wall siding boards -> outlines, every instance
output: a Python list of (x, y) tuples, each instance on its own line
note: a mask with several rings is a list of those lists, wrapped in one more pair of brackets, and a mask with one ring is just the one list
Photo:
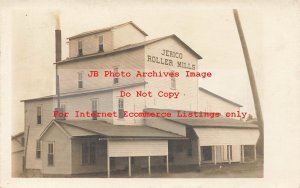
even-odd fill
[(133, 141), (126, 140), (118, 141), (114, 140), (110, 140), (108, 146), (108, 153), (110, 157), (118, 157), (139, 156), (159, 156), (168, 155), (168, 141), (166, 140), (135, 140), (137, 141), (131, 140)]
[(199, 142), (200, 146), (204, 146), (225, 145), (256, 145), (257, 140), (259, 135), (259, 130), (257, 129), (249, 129), (219, 128), (194, 128), (195, 131), (199, 138)]

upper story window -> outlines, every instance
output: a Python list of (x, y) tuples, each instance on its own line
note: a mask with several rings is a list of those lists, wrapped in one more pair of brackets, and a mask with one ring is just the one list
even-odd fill
[[(119, 78), (118, 77), (114, 77), (113, 82), (113, 84), (118, 84), (119, 82)], [(114, 67), (114, 73), (118, 72), (118, 68), (116, 67)]]
[(78, 88), (83, 88), (83, 84), (82, 75), (83, 73), (82, 72), (78, 72)]
[(42, 106), (38, 106), (37, 109), (37, 124), (42, 124)]
[(118, 117), (119, 119), (123, 119), (124, 117), (124, 99), (123, 98), (119, 98), (118, 103)]
[(91, 118), (93, 118), (93, 120), (97, 120), (97, 116), (98, 106), (98, 100), (96, 99), (92, 99), (92, 111), (95, 115)]
[(99, 47), (98, 51), (101, 52), (105, 51), (104, 50), (103, 40), (103, 36), (99, 36)]
[[(176, 78), (175, 77), (171, 77), (171, 89), (176, 89)], [(170, 71), (173, 72), (175, 71)]]
[(82, 56), (83, 55), (82, 42), (83, 41), (78, 41), (78, 56)]

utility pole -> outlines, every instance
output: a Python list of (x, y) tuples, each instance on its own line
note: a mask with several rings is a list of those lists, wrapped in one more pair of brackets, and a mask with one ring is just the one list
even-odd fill
[(238, 10), (234, 9), (233, 12), (238, 32), (244, 56), (248, 74), (254, 102), (255, 110), (259, 127), (260, 135), (258, 142), (259, 146), (258, 148), (260, 153), (263, 154), (264, 152), (264, 135), (263, 137), (264, 132), (263, 130), (264, 126), (263, 117), (260, 102), (256, 84), (253, 69), (251, 63), (250, 55), (249, 54), (247, 45), (239, 17)]

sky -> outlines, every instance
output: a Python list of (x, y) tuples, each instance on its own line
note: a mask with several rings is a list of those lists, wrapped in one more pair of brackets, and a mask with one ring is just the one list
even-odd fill
[[(199, 86), (209, 90), (244, 106), (241, 110), (255, 115), (250, 85), (240, 42), (231, 8), (203, 6), (195, 1), (191, 3), (171, 3), (167, 1), (163, 3), (115, 3), (106, 1), (96, 4), (88, 3), (77, 3), (70, 9), (66, 4), (59, 7), (43, 7), (37, 8), (32, 6), (12, 9), (11, 13), (12, 59), (12, 112), (19, 114), (17, 118), (13, 118), (12, 135), (24, 130), (24, 105), (20, 100), (55, 94), (54, 82), (55, 40), (54, 36), (55, 24), (55, 16), (59, 17), (62, 34), (62, 59), (68, 58), (68, 46), (66, 38), (83, 32), (131, 21), (135, 23), (148, 34), (148, 39), (175, 34), (204, 58), (199, 61), (199, 71), (209, 71), (213, 73), (213, 78), (200, 80)], [(258, 9), (243, 9), (238, 10), (248, 46), (260, 96), (263, 97), (263, 89), (262, 82), (264, 77), (262, 73), (264, 67), (262, 61), (263, 57), (262, 50), (262, 14)]]

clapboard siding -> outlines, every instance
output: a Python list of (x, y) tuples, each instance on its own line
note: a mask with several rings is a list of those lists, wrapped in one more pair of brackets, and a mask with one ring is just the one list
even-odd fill
[[(106, 56), (81, 60), (77, 62), (57, 64), (59, 79), (60, 77), (60, 89), (61, 93), (70, 92), (82, 91), (103, 88), (110, 87), (114, 86), (113, 81), (113, 77), (104, 77), (103, 75), (104, 71), (113, 71), (113, 67), (118, 67), (120, 73), (122, 71), (127, 71), (132, 73), (132, 77), (119, 78), (119, 85), (123, 85), (140, 82), (144, 81), (144, 78), (136, 78), (135, 76), (136, 70), (144, 70), (144, 48), (137, 49), (113, 54)], [(78, 88), (78, 73), (82, 71), (83, 88)], [(88, 77), (89, 71), (99, 71), (99, 77)]]
[[(44, 135), (41, 140), (41, 150), (42, 172), (44, 174), (71, 174), (71, 139), (70, 139), (56, 126), (52, 125)], [(48, 162), (48, 143), (51, 143), (50, 142), (54, 143), (54, 165), (49, 167)]]
[(121, 27), (115, 28), (117, 29), (112, 30), (113, 36), (113, 48), (116, 49), (123, 46), (137, 43), (142, 42), (145, 40), (145, 36), (132, 25), (130, 24), (128, 24)]
[(118, 140), (110, 141), (112, 140), (108, 141), (108, 153), (110, 157), (114, 157), (139, 156), (159, 156), (168, 155), (168, 141), (166, 140), (134, 140), (128, 141), (130, 140), (116, 141)]
[[(66, 108), (66, 110), (65, 111), (70, 113), (69, 117), (65, 119), (70, 120), (92, 120), (92, 118), (85, 117), (75, 117), (76, 114), (75, 111), (86, 112), (86, 111), (91, 112), (92, 112), (92, 100), (94, 99), (98, 101), (98, 112), (112, 112), (113, 107), (112, 106), (113, 102), (112, 91), (107, 91), (109, 92), (105, 92), (94, 94), (87, 94), (83, 96), (77, 96), (69, 97), (61, 99), (61, 104), (65, 104)], [(111, 122), (112, 122), (112, 118), (108, 117), (100, 117), (99, 120), (105, 120)]]
[(107, 32), (98, 33), (82, 37), (73, 39), (72, 38), (69, 42), (69, 57), (77, 57), (78, 55), (78, 42), (81, 41), (82, 41), (83, 56), (84, 55), (96, 53), (97, 53), (99, 48), (99, 36), (103, 36), (104, 50), (105, 52), (110, 51), (113, 49), (113, 45), (112, 32), (110, 31), (105, 31)]
[[(125, 91), (130, 92), (132, 93), (131, 97), (123, 97), (124, 105), (124, 111), (133, 112), (143, 112), (144, 106), (145, 108), (144, 101), (145, 99), (141, 97), (137, 97), (135, 94), (137, 90), (145, 91), (144, 90), (144, 85), (140, 85), (142, 86), (137, 86), (124, 89), (115, 89), (113, 92), (113, 100), (112, 102), (113, 106), (112, 110), (117, 112), (118, 114), (118, 101), (120, 97), (120, 91)], [(142, 117), (125, 117), (122, 119), (117, 118), (119, 117), (114, 117), (113, 120), (113, 124), (118, 125), (143, 125), (144, 123), (144, 118)]]
[[(45, 128), (50, 122), (52, 120), (53, 106), (54, 105), (53, 100), (49, 99), (50, 100), (37, 101), (33, 101), (25, 102), (25, 142), (27, 139), (26, 156), (26, 168), (29, 169), (40, 169), (42, 168), (42, 164), (41, 159), (36, 159), (36, 155), (35, 151), (36, 147), (36, 141), (39, 137), (42, 132)], [(37, 124), (37, 108), (38, 106), (42, 106), (42, 124)], [(27, 132), (28, 127), (29, 131)]]
[(222, 113), (223, 114), (227, 112), (235, 112), (241, 108), (237, 106), (223, 100), (217, 97), (207, 93), (201, 90), (199, 90), (198, 97), (198, 103), (199, 111), (218, 112)]
[(243, 129), (223, 128), (194, 128), (195, 131), (199, 138), (199, 142), (200, 146), (204, 146), (225, 145), (256, 145), (257, 140), (259, 135), (259, 130), (257, 129)]
[[(145, 47), (145, 71), (149, 72), (154, 71), (162, 71), (166, 72), (175, 71), (180, 73), (180, 77), (175, 77), (176, 83), (176, 89), (171, 89), (171, 77), (152, 77), (146, 78), (147, 83), (145, 91), (151, 90), (154, 96), (151, 98), (147, 98), (146, 103), (147, 108), (158, 108), (171, 109), (186, 110), (190, 110), (197, 111), (197, 94), (198, 90), (197, 88), (198, 82), (198, 78), (187, 78), (185, 75), (185, 71), (189, 70), (189, 69), (177, 67), (177, 61), (181, 61), (195, 65), (196, 69), (193, 71), (197, 71), (198, 59), (173, 38), (167, 38), (167, 39), (154, 43)], [(173, 61), (173, 66), (165, 65), (149, 61), (148, 60), (148, 56), (154, 56), (165, 59), (169, 59)], [(180, 92), (178, 99), (170, 99), (156, 96), (159, 91)], [(160, 55), (164, 50), (169, 50), (182, 53), (182, 59)]]

